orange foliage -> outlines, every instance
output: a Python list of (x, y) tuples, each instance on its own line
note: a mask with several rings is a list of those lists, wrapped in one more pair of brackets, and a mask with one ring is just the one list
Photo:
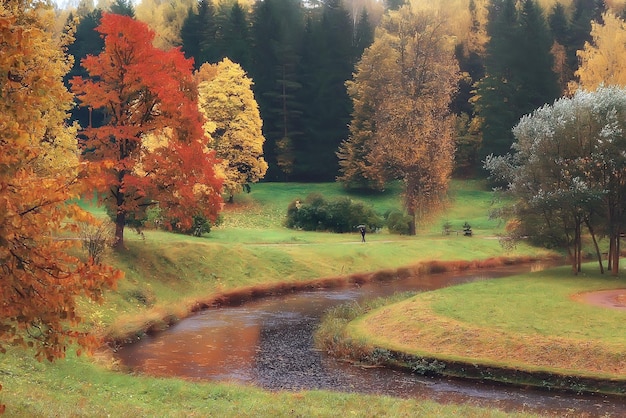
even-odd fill
[(67, 205), (68, 201), (80, 195), (83, 184), (79, 176), (75, 130), (64, 125), (73, 98), (62, 83), (62, 76), (68, 71), (70, 63), (59, 42), (50, 37), (51, 16), (40, 2), (25, 6), (23, 1), (5, 1), (0, 4), (0, 117), (0, 301), (0, 350), (4, 351), (4, 344), (18, 344), (36, 347), (38, 358), (54, 359), (64, 356), (67, 344), (75, 342), (90, 349), (96, 342), (95, 337), (71, 329), (81, 321), (76, 310), (75, 297), (84, 295), (99, 302), (104, 289), (112, 287), (121, 273), (91, 261), (83, 262), (68, 252), (78, 241), (61, 238), (67, 235), (76, 235), (78, 222), (88, 220), (90, 216), (74, 205)]
[[(151, 45), (155, 34), (146, 25), (126, 16), (105, 13), (97, 29), (105, 39), (105, 48), (98, 56), (89, 56), (81, 61), (91, 78), (74, 77), (72, 86), (83, 106), (102, 109), (108, 116), (108, 124), (97, 128), (89, 127), (83, 130), (88, 159), (91, 164), (100, 165), (108, 164), (108, 168), (103, 168), (105, 188), (101, 189), (105, 201), (116, 215), (116, 246), (122, 249), (124, 223), (130, 217), (140, 218), (144, 209), (151, 205), (158, 205), (166, 219), (175, 220), (177, 227), (184, 230), (191, 227), (195, 214), (214, 221), (221, 207), (221, 181), (214, 172), (215, 158), (213, 152), (208, 150), (202, 127), (204, 120), (198, 109), (196, 87), (192, 74), (192, 61), (185, 59), (180, 49), (160, 50)], [(157, 147), (148, 146), (143, 142), (151, 135), (166, 137)]]

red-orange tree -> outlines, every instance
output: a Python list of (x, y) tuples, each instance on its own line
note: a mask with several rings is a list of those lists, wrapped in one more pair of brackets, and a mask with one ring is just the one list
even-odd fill
[(62, 239), (66, 235), (77, 236), (79, 223), (90, 217), (75, 205), (67, 204), (69, 200), (79, 197), (83, 184), (79, 171), (76, 129), (65, 125), (73, 97), (63, 85), (62, 78), (70, 68), (70, 62), (62, 50), (63, 44), (51, 38), (52, 14), (42, 3), (28, 0), (7, 0), (0, 3), (0, 338), (0, 351), (8, 344), (20, 344), (36, 347), (37, 357), (51, 360), (64, 356), (67, 344), (75, 342), (88, 347), (96, 342), (92, 336), (75, 331), (75, 326), (80, 320), (76, 310), (75, 298), (81, 295), (100, 301), (104, 289), (113, 286), (120, 273), (90, 260), (82, 261), (68, 252), (79, 241)]
[[(100, 196), (115, 215), (117, 248), (123, 248), (124, 226), (129, 219), (140, 217), (147, 206), (158, 205), (165, 219), (176, 221), (176, 227), (183, 230), (191, 228), (194, 215), (214, 220), (221, 207), (221, 180), (214, 172), (215, 159), (213, 151), (208, 151), (202, 127), (204, 120), (197, 107), (197, 89), (192, 76), (192, 61), (186, 59), (179, 49), (161, 50), (153, 47), (154, 32), (145, 24), (126, 16), (105, 13), (97, 30), (104, 37), (105, 47), (99, 55), (86, 57), (81, 63), (91, 78), (74, 77), (72, 87), (83, 106), (101, 109), (107, 116), (107, 124), (98, 128), (88, 127), (83, 130), (86, 160), (104, 167), (106, 189), (100, 191)], [(152, 140), (156, 137), (162, 139), (156, 146)]]

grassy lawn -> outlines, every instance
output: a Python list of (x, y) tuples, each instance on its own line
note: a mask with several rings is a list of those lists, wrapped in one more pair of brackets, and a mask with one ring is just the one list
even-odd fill
[(600, 275), (595, 264), (585, 265), (587, 273), (576, 276), (566, 267), (498, 280), (482, 281), (420, 294), (405, 300), (375, 310), (349, 324), (347, 332), (352, 339), (364, 341), (372, 346), (409, 353), (418, 356), (449, 361), (522, 370), (538, 371), (556, 374), (609, 379), (626, 385), (626, 338), (623, 331), (623, 324), (626, 320), (626, 312), (577, 302), (572, 296), (583, 292), (626, 287), (626, 282), (622, 279)]
[(462, 405), (443, 405), (429, 401), (404, 400), (390, 397), (354, 395), (321, 391), (291, 392), (270, 392), (251, 387), (221, 383), (217, 384), (192, 382), (171, 378), (155, 378), (129, 375), (108, 370), (103, 366), (83, 358), (76, 358), (71, 355), (65, 360), (52, 364), (38, 363), (26, 352), (10, 352), (0, 358), (3, 389), (0, 393), (0, 400), (8, 406), (5, 416), (12, 417), (246, 417), (328, 417), (344, 416), (365, 417), (474, 417), (478, 418), (519, 417), (531, 417), (535, 415), (525, 413), (508, 414), (501, 411)]
[[(105, 337), (141, 336), (146, 327), (185, 317), (199, 303), (233, 290), (308, 281), (322, 277), (332, 277), (415, 265), (424, 260), (470, 260), (504, 256), (547, 256), (548, 251), (523, 245), (505, 254), (493, 236), (500, 231), (500, 226), (486, 217), (491, 194), (478, 182), (454, 182), (450, 204), (444, 211), (422, 226), (416, 238), (385, 233), (368, 234), (368, 243), (362, 244), (357, 234), (335, 234), (288, 230), (281, 224), (289, 202), (318, 191), (328, 199), (345, 193), (337, 184), (260, 184), (253, 187), (252, 193), (238, 196), (234, 205), (227, 205), (223, 214), (224, 222), (209, 234), (199, 238), (157, 231), (145, 231), (142, 237), (128, 230), (126, 236), (126, 252), (119, 254), (108, 254), (107, 261), (126, 272), (116, 290), (108, 292), (102, 305), (83, 302), (81, 308), (85, 329)], [(1, 402), (7, 405), (7, 416), (172, 416), (335, 416), (339, 415), (370, 416), (504, 416), (503, 412), (460, 406), (442, 406), (435, 403), (323, 392), (271, 393), (245, 386), (203, 383), (135, 376), (118, 371), (119, 366), (104, 354), (94, 358), (76, 357), (70, 352), (67, 359), (52, 364), (33, 361), (32, 353), (10, 350), (0, 360)], [(365, 201), (382, 214), (392, 208), (400, 208), (399, 185), (380, 195), (352, 195), (352, 199)], [(444, 220), (450, 220), (458, 230), (466, 219), (475, 229), (475, 237), (443, 236), (440, 230)], [(104, 217), (104, 210), (96, 208), (96, 214)]]

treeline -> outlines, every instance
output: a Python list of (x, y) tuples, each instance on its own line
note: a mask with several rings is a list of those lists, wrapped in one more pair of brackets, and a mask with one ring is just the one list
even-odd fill
[[(388, 11), (402, 7), (402, 1), (389, 1), (385, 3), (332, 0), (314, 1), (288, 0), (266, 0), (250, 3), (207, 0), (163, 3), (155, 0), (143, 0), (134, 11), (131, 2), (119, 0), (106, 8), (115, 13), (130, 15), (147, 22), (157, 33), (157, 41), (161, 47), (180, 46), (187, 57), (193, 57), (197, 69), (205, 62), (218, 63), (224, 56), (240, 64), (252, 79), (255, 98), (259, 105), (265, 138), (264, 155), (269, 165), (265, 179), (272, 181), (333, 181), (340, 173), (337, 152), (342, 142), (350, 136), (349, 125), (353, 119), (354, 102), (347, 92), (346, 81), (351, 80), (363, 52), (375, 39), (374, 34), (384, 8)], [(613, 2), (597, 0), (574, 0), (559, 2), (538, 2), (534, 0), (455, 0), (432, 2), (432, 8), (440, 8), (439, 16), (445, 15), (447, 31), (457, 38), (455, 55), (463, 75), (451, 105), (452, 112), (458, 116), (455, 131), (455, 172), (466, 176), (480, 171), (485, 155), (507, 153), (513, 141), (512, 128), (523, 115), (570, 92), (580, 62), (577, 54), (591, 38), (591, 22), (600, 21)], [(74, 12), (81, 15), (74, 42), (69, 51), (77, 59), (70, 76), (80, 74), (79, 60), (102, 49), (102, 41), (93, 30), (102, 14), (100, 9), (91, 10), (83, 3)], [(94, 110), (73, 115), (83, 125), (101, 123), (103, 117)], [(416, 1), (415, 9), (425, 6)]]
[[(178, 38), (172, 42), (180, 46), (186, 57), (193, 57), (197, 69), (205, 62), (216, 63), (226, 57), (240, 64), (253, 80), (255, 96), (260, 108), (265, 139), (264, 155), (270, 166), (265, 178), (269, 180), (334, 181), (338, 167), (336, 152), (340, 142), (347, 137), (351, 110), (351, 102), (346, 92), (345, 81), (351, 78), (354, 66), (364, 50), (373, 40), (374, 24), (365, 4), (355, 8), (354, 14), (343, 6), (339, 0), (331, 0), (310, 5), (296, 0), (265, 0), (248, 7), (237, 2), (216, 4), (208, 0), (202, 0), (196, 4), (190, 3), (181, 25)], [(81, 74), (80, 60), (88, 54), (96, 54), (102, 47), (102, 40), (94, 30), (103, 12), (96, 8), (81, 17), (76, 32), (76, 39), (69, 52), (77, 58), (74, 68), (68, 77)], [(112, 12), (134, 16), (135, 12), (130, 3), (119, 0), (109, 8)], [(75, 117), (84, 126), (90, 123), (87, 111), (76, 110)], [(101, 123), (103, 116), (91, 110), (91, 125)], [(159, 35), (160, 26), (152, 25)]]

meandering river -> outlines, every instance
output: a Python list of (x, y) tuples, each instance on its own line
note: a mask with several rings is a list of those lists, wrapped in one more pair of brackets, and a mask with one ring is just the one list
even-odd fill
[(323, 389), (337, 391), (388, 395), (408, 398), (429, 399), (444, 403), (466, 403), (499, 408), (506, 411), (532, 411), (543, 414), (561, 416), (626, 416), (626, 399), (600, 396), (583, 396), (453, 379), (424, 377), (381, 368), (365, 368), (341, 362), (315, 349), (313, 342), (313, 333), (325, 311), (334, 306), (348, 302), (355, 302), (405, 291), (425, 291), (470, 281), (496, 278), (540, 268), (538, 264), (475, 271), (439, 274), (387, 282), (370, 283), (360, 286), (310, 291), (260, 299), (240, 305), (206, 310), (182, 321), (162, 333), (147, 336), (139, 342), (121, 348), (117, 354), (122, 363), (134, 371), (157, 376), (177, 376), (189, 379), (221, 381), (234, 381), (258, 386), (271, 390)]

